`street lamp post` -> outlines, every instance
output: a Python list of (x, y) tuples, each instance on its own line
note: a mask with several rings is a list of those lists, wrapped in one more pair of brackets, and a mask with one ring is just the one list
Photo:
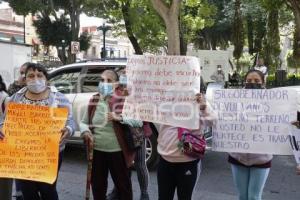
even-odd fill
[(101, 58), (105, 59), (106, 57), (106, 53), (105, 40), (106, 32), (111, 29), (111, 27), (106, 25), (105, 24), (104, 22), (103, 25), (98, 27), (97, 30), (99, 30), (103, 31), (103, 45), (101, 54)]

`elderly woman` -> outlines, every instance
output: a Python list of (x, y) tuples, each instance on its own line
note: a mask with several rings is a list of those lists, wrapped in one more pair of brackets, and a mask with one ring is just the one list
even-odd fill
[[(72, 116), (72, 110), (70, 102), (66, 98), (63, 94), (59, 93), (54, 87), (48, 87), (48, 75), (46, 70), (40, 65), (32, 63), (28, 63), (25, 73), (25, 77), (26, 87), (20, 90), (11, 97), (10, 102), (42, 106), (57, 107), (64, 107), (68, 108), (68, 116), (65, 127), (61, 131), (60, 149), (59, 160), (59, 169), (62, 161), (62, 153), (65, 147), (65, 139), (69, 136), (73, 134), (74, 126), (74, 122)], [(21, 189), (23, 196), (24, 200), (58, 200), (58, 196), (56, 188), (56, 181), (52, 184), (26, 180), (19, 180)], [(3, 126), (3, 120), (0, 125)]]
[(111, 70), (106, 70), (101, 75), (98, 90), (99, 88), (99, 93), (93, 96), (86, 112), (80, 126), (81, 132), (86, 144), (92, 144), (94, 158), (92, 164), (92, 175), (91, 182), (93, 195), (95, 200), (105, 200), (106, 198), (108, 173), (109, 171), (119, 194), (119, 200), (132, 200), (132, 189), (129, 166), (130, 168), (134, 162), (135, 151), (128, 148), (121, 123), (129, 125), (133, 127), (142, 127), (142, 121), (129, 120), (123, 119), (121, 115), (123, 104), (122, 92), (119, 87), (118, 82), (118, 76), (116, 72)]

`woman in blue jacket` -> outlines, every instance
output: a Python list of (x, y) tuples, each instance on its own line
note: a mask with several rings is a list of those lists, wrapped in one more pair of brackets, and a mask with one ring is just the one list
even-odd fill
[[(40, 106), (57, 107), (64, 107), (68, 108), (68, 115), (67, 120), (65, 126), (61, 131), (61, 138), (59, 148), (59, 169), (62, 161), (62, 153), (65, 147), (65, 139), (73, 134), (74, 130), (74, 121), (72, 117), (72, 107), (70, 103), (66, 97), (61, 93), (57, 91), (55, 87), (48, 87), (48, 74), (44, 67), (38, 64), (33, 63), (29, 63), (26, 69), (25, 74), (26, 87), (23, 88), (13, 95), (9, 101), (14, 103), (27, 104)], [(35, 181), (25, 180), (19, 180), (21, 189), (23, 196), (24, 200), (58, 200), (58, 196), (56, 188), (56, 181), (52, 184), (44, 183)], [(5, 117), (0, 121), (0, 128), (2, 128)], [(3, 140), (4, 135), (2, 133), (0, 136)]]

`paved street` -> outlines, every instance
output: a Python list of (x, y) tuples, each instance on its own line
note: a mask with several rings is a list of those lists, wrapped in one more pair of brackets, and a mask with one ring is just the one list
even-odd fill
[[(195, 190), (194, 197), (195, 200), (233, 200), (237, 199), (235, 195), (236, 194), (233, 185), (230, 168), (227, 162), (227, 155), (223, 153), (209, 152), (203, 162), (203, 167), (201, 176)], [(295, 163), (292, 157), (277, 156), (274, 160), (270, 175), (266, 187), (265, 187), (263, 199), (266, 200), (299, 200), (300, 196), (300, 176), (296, 176), (295, 171)], [(60, 173), (58, 184), (59, 195), (61, 200), (83, 200), (84, 198), (86, 175), (86, 166), (84, 149), (71, 147), (66, 149), (64, 161)], [(150, 175), (150, 182), (149, 191), (152, 199), (157, 199), (157, 193), (156, 172), (152, 171)], [(139, 189), (135, 171), (133, 177), (134, 200), (138, 200), (139, 194)], [(110, 189), (112, 184), (110, 180)]]

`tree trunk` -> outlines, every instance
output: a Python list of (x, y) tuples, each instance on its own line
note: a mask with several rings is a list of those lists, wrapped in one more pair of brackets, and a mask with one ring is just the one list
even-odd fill
[(254, 25), (253, 29), (255, 33), (254, 36), (255, 36), (254, 41), (254, 53), (261, 52), (263, 45), (263, 38), (265, 37), (266, 33), (266, 22), (267, 20), (263, 18), (261, 18), (255, 23), (255, 27)]
[(144, 54), (143, 53), (143, 51), (140, 46), (137, 39), (134, 34), (132, 28), (132, 24), (130, 20), (129, 12), (130, 6), (130, 1), (127, 0), (127, 1), (122, 4), (122, 13), (125, 25), (125, 30), (126, 28), (127, 35), (135, 51), (135, 54), (140, 55)]
[(296, 7), (293, 11), (295, 18), (295, 26), (294, 39), (294, 43), (293, 50), (294, 48), (293, 56), (294, 58), (297, 62), (297, 64), (300, 64), (300, 8), (296, 9)]
[(264, 55), (265, 63), (269, 68), (270, 71), (274, 71), (278, 68), (280, 64), (279, 60), (280, 50), (280, 44), (279, 25), (279, 13), (277, 9), (272, 9), (274, 10), (269, 11), (268, 15), (267, 24), (267, 35), (266, 39), (264, 43), (263, 53), (262, 54)]
[(59, 47), (56, 47), (58, 54), (58, 56), (63, 64), (64, 65), (69, 64), (67, 62), (67, 58), (65, 54), (65, 49), (63, 46), (62, 50), (59, 50)]
[(293, 56), (295, 63), (296, 61), (296, 65), (298, 64), (299, 66), (300, 62), (300, 0), (287, 0), (286, 2), (289, 7), (292, 11), (294, 16), (295, 30), (294, 35), (293, 52)]
[(239, 60), (243, 52), (244, 41), (243, 26), (243, 22), (241, 12), (241, 0), (236, 0), (235, 3), (235, 10), (233, 28), (233, 38), (234, 50), (233, 54), (236, 60)]
[(186, 55), (187, 53), (187, 44), (185, 40), (183, 35), (181, 33), (180, 35), (180, 55)]
[(252, 55), (253, 55), (254, 52), (255, 54), (254, 49), (254, 41), (253, 37), (254, 39), (253, 28), (253, 23), (252, 18), (249, 14), (249, 16), (247, 16), (247, 32), (248, 40), (249, 54)]
[(166, 25), (166, 29), (168, 37), (168, 55), (180, 55), (180, 44), (179, 29), (179, 25), (178, 16), (171, 16), (165, 21)]
[[(80, 28), (80, 18), (79, 18), (81, 13), (75, 4), (75, 1), (73, 0), (71, 0), (71, 5), (69, 9), (70, 18), (71, 26), (71, 40), (74, 41), (79, 41), (78, 39)], [(69, 46), (67, 61), (67, 63), (72, 63), (76, 62), (76, 54), (71, 54), (71, 44), (68, 44)]]
[(180, 55), (180, 44), (179, 23), (179, 14), (180, 10), (181, 0), (173, 0), (170, 6), (170, 7), (162, 0), (151, 0), (152, 4), (154, 8), (163, 19), (165, 23), (166, 27), (166, 30), (168, 38), (168, 55)]
[(180, 30), (179, 28), (180, 34), (179, 38), (180, 40), (180, 55), (186, 55), (187, 51), (187, 43), (184, 37), (184, 24), (181, 23), (181, 17), (179, 20), (180, 25), (179, 26)]

